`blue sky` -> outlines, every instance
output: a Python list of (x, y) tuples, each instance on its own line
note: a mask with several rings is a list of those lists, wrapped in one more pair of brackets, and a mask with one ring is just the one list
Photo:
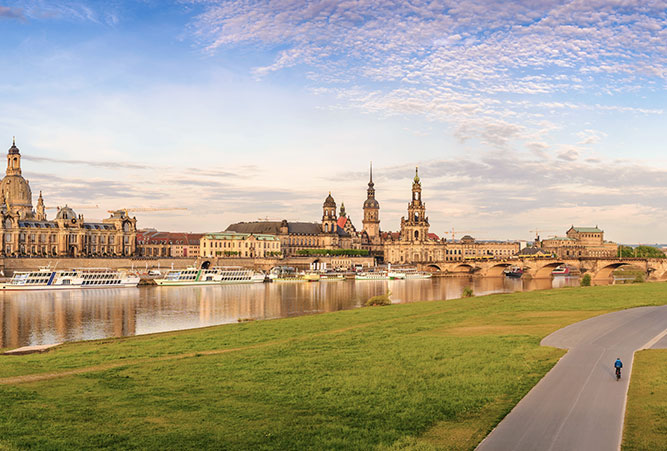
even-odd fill
[(369, 160), (373, 160), (383, 230), (397, 230), (406, 208), (414, 167), (419, 164), (432, 231), (441, 234), (454, 228), (484, 239), (530, 239), (532, 228), (561, 234), (572, 224), (601, 226), (612, 241), (667, 242), (665, 182), (667, 175), (667, 1), (541, 1), (519, 2), (431, 1), (153, 1), (130, 2), (0, 1), (0, 59), (5, 63), (0, 78), (0, 136), (9, 148), (13, 134), (24, 156), (24, 171), (36, 197), (42, 189), (47, 205), (100, 205), (99, 209), (80, 209), (88, 219), (102, 218), (106, 209), (122, 207), (189, 207), (187, 212), (136, 213), (141, 225), (166, 230), (207, 231), (224, 229), (230, 222), (263, 218), (317, 221), (329, 190), (360, 229)]

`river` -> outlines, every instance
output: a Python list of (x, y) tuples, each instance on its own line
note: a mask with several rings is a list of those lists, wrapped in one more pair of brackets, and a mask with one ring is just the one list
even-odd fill
[(14, 348), (23, 346), (136, 335), (230, 323), (251, 319), (256, 320), (279, 318), (357, 308), (372, 296), (386, 293), (389, 288), (393, 303), (460, 298), (464, 287), (471, 287), (476, 295), (555, 288), (579, 285), (579, 278), (564, 277), (526, 280), (521, 279), (457, 277), (394, 281), (347, 281), (307, 283), (273, 283), (241, 285), (179, 287), (146, 287), (45, 292), (0, 292), (0, 348)]

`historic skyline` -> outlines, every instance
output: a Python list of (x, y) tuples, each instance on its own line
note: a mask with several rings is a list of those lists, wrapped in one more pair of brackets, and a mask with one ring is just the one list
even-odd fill
[(81, 2), (9, 2), (0, 7), (1, 55), (7, 66), (0, 79), (4, 110), (0, 118), (0, 145), (8, 149), (15, 134), (34, 193), (48, 192), (47, 204), (100, 204), (102, 210), (81, 211), (89, 218), (102, 218), (107, 207), (184, 206), (191, 211), (137, 215), (140, 227), (193, 231), (222, 230), (228, 223), (265, 217), (318, 221), (322, 201), (330, 190), (338, 203), (344, 202), (355, 225), (360, 228), (369, 160), (374, 160), (374, 178), (382, 229), (397, 231), (409, 197), (414, 166), (419, 164), (432, 231), (439, 234), (454, 227), (480, 238), (529, 239), (534, 228), (558, 232), (572, 224), (602, 226), (611, 240), (622, 242), (664, 242), (667, 235), (667, 203), (664, 196), (667, 162), (664, 156), (667, 42), (665, 2), (589, 2), (521, 4), (490, 3), (482, 10), (467, 2), (413, 2), (409, 10), (404, 2), (367, 3), (293, 2), (115, 2), (110, 6)]

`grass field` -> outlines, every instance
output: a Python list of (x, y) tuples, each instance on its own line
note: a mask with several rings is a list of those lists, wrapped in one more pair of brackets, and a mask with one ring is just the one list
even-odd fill
[(0, 449), (208, 449), (389, 449), (472, 449), (557, 361), (564, 351), (538, 346), (541, 338), (565, 325), (614, 310), (645, 305), (667, 304), (667, 283), (620, 286), (576, 288), (366, 308), (304, 317), (247, 323), (121, 339), (67, 344), (43, 355), (0, 356)]
[(641, 450), (649, 451), (662, 450), (667, 450), (667, 349), (652, 349), (636, 352), (633, 369), (628, 395), (628, 402), (626, 410), (624, 434), (622, 449), (630, 451)]

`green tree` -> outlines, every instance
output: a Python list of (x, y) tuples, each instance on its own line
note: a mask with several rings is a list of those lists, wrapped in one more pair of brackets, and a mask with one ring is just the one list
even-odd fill
[(667, 257), (663, 251), (655, 247), (642, 245), (636, 247), (626, 246), (621, 245), (618, 249), (618, 256), (622, 258), (663, 258)]
[(589, 274), (583, 274), (585, 275), (581, 278), (580, 285), (580, 286), (585, 287), (587, 287), (591, 285), (591, 275)]

